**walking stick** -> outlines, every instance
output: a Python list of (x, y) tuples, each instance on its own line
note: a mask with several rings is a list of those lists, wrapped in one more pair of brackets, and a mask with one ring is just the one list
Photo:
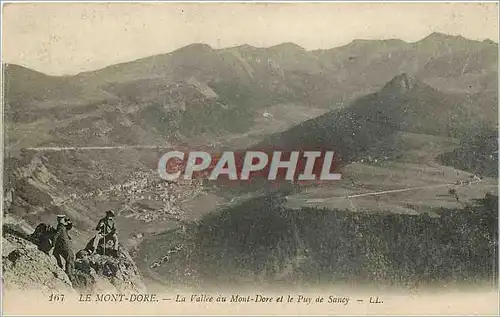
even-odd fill
[(103, 239), (103, 256), (105, 256), (106, 244), (106, 227), (105, 227)]

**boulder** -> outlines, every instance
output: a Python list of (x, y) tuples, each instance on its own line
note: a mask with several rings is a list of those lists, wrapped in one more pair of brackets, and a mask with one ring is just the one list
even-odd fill
[(47, 295), (59, 291), (72, 293), (76, 291), (72, 288), (72, 284), (65, 272), (57, 266), (54, 258), (39, 250), (37, 246), (29, 241), (11, 233), (4, 233), (2, 238), (3, 252), (3, 260), (2, 264), (3, 274), (3, 285), (6, 290), (37, 290)]
[(77, 258), (75, 264), (75, 269), (80, 272), (79, 280), (84, 288), (93, 283), (101, 285), (99, 288), (101, 288), (103, 284), (110, 285), (118, 292), (125, 292), (129, 291), (140, 292), (146, 289), (138, 270), (134, 262), (127, 251), (120, 245), (116, 256), (104, 255), (98, 253), (90, 254), (85, 250), (81, 250), (77, 252)]

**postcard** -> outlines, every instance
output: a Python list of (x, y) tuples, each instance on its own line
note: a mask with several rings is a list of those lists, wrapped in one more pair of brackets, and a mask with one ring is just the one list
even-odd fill
[(2, 276), (4, 315), (390, 315), (498, 315), (498, 2), (352, 2), (4, 2), (2, 9), (2, 167)]

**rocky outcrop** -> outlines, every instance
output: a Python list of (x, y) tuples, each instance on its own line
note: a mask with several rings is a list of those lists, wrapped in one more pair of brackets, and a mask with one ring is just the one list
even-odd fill
[(2, 241), (3, 247), (3, 285), (6, 290), (36, 290), (48, 295), (54, 291), (69, 293), (84, 291), (91, 293), (106, 291), (124, 293), (145, 291), (145, 286), (134, 262), (126, 250), (121, 245), (116, 257), (98, 254), (89, 255), (85, 250), (77, 252), (74, 274), (71, 279), (62, 269), (58, 267), (54, 257), (41, 251), (36, 244), (31, 241), (31, 233), (13, 223), (4, 224)]
[(70, 292), (74, 292), (72, 284), (64, 271), (56, 265), (54, 258), (39, 250), (37, 246), (28, 240), (23, 232), (17, 232), (10, 228), (4, 226), (2, 239), (3, 253), (3, 260), (2, 264), (3, 274), (2, 281), (5, 289), (10, 290), (38, 290), (45, 294), (49, 294), (55, 291)]
[(141, 278), (138, 270), (134, 262), (128, 253), (121, 245), (118, 252), (117, 256), (103, 255), (97, 253), (91, 254), (84, 250), (78, 251), (75, 266), (77, 273), (75, 277), (75, 287), (91, 291), (99, 291), (105, 289), (113, 289), (120, 293), (133, 292), (140, 292), (145, 290), (145, 286)]

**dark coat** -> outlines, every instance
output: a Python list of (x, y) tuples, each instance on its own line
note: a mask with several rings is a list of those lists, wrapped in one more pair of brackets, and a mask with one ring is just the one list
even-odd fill
[(98, 225), (97, 225), (95, 230), (97, 230), (101, 235), (105, 235), (112, 234), (116, 233), (116, 229), (114, 220), (111, 218), (105, 217), (99, 220)]
[(53, 240), (54, 242), (54, 249), (53, 253), (57, 253), (65, 255), (73, 254), (71, 238), (68, 233), (68, 230), (64, 224), (58, 224), (55, 235)]

